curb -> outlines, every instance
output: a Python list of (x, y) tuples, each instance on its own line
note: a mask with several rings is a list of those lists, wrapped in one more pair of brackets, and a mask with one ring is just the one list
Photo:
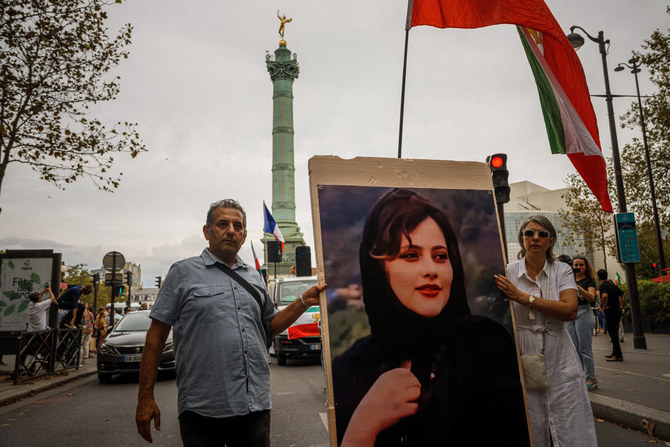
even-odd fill
[[(91, 371), (79, 371), (75, 374), (64, 376), (57, 378), (53, 378), (40, 385), (31, 388), (24, 391), (22, 390), (7, 396), (0, 396), (0, 406), (6, 406), (28, 397), (31, 397), (37, 394), (66, 384), (91, 375), (96, 374), (96, 370)], [(7, 393), (0, 393), (1, 394), (9, 394)]]
[[(670, 441), (670, 413), (641, 405), (605, 396), (590, 393), (591, 404), (594, 417), (624, 426), (639, 431), (646, 433), (665, 441)], [(650, 431), (650, 424), (654, 424)]]

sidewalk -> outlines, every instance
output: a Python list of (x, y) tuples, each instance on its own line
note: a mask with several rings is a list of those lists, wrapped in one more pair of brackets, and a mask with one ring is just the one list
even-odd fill
[[(645, 334), (647, 350), (637, 350), (633, 348), (632, 334), (626, 333), (622, 349), (624, 357), (624, 362), (606, 362), (604, 355), (612, 353), (608, 336), (601, 334), (593, 338), (593, 350), (599, 389), (589, 393), (595, 417), (639, 431), (648, 432), (653, 423), (653, 429), (650, 434), (663, 440), (670, 441), (670, 335)], [(96, 374), (96, 360), (93, 356), (78, 370), (70, 370), (58, 375), (16, 385), (9, 379), (8, 375), (0, 375), (0, 406), (8, 405), (16, 401), (81, 378)], [(4, 360), (9, 366), (0, 366), (0, 370), (8, 371), (13, 369), (14, 356), (5, 356)]]
[(26, 381), (15, 385), (9, 375), (14, 369), (15, 356), (5, 355), (2, 361), (7, 365), (0, 365), (0, 406), (5, 406), (20, 400), (34, 396), (39, 393), (97, 373), (96, 362), (95, 356), (86, 360), (86, 361), (78, 370), (74, 369), (63, 371), (58, 371), (52, 376), (46, 376), (30, 381)]
[(604, 356), (611, 353), (611, 344), (607, 335), (601, 334), (593, 338), (593, 351), (599, 388), (589, 393), (595, 417), (646, 433), (653, 426), (652, 435), (666, 441), (670, 440), (670, 335), (645, 334), (647, 350), (636, 350), (633, 346), (633, 335), (627, 332), (621, 345), (624, 358), (624, 362), (607, 362)]

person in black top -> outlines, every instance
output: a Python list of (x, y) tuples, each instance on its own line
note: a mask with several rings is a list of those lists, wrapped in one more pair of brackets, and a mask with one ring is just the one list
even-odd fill
[(592, 340), (595, 323), (595, 317), (590, 304), (595, 303), (596, 282), (594, 272), (589, 262), (584, 256), (578, 255), (573, 258), (573, 269), (578, 290), (578, 310), (577, 317), (572, 321), (567, 323), (566, 326), (571, 336), (579, 357), (586, 376), (586, 385), (589, 391), (594, 390), (598, 388), (597, 381), (595, 375), (595, 369), (592, 348)]
[(371, 326), (371, 335), (362, 338), (332, 363), (338, 445), (342, 447), (476, 445), (526, 446), (530, 443), (515, 346), (511, 336), (502, 325), (488, 318), (471, 315), (466, 296), (463, 268), (454, 232), (442, 210), (414, 191), (395, 188), (380, 198), (367, 215), (359, 256), (365, 309)]
[(625, 295), (623, 291), (612, 281), (608, 279), (608, 271), (601, 269), (597, 272), (598, 278), (601, 282), (600, 289), (601, 304), (604, 310), (607, 328), (612, 344), (612, 354), (606, 355), (607, 361), (623, 361), (623, 357), (618, 333)]

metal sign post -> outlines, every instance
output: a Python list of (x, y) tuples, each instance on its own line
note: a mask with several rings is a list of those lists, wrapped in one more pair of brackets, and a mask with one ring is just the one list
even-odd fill
[[(106, 254), (103, 258), (103, 267), (112, 271), (112, 285), (110, 285), (112, 290), (110, 308), (110, 329), (115, 324), (115, 315), (114, 304), (119, 285), (114, 285), (116, 282), (116, 275), (117, 271), (121, 270), (125, 264), (125, 258), (120, 252), (113, 251)], [(122, 275), (120, 272), (119, 274), (122, 279)]]

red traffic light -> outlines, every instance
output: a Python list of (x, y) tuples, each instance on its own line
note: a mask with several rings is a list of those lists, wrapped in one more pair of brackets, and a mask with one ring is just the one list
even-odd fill
[(499, 168), (503, 166), (504, 162), (504, 160), (499, 156), (494, 156), (490, 161), (490, 165), (495, 168)]

